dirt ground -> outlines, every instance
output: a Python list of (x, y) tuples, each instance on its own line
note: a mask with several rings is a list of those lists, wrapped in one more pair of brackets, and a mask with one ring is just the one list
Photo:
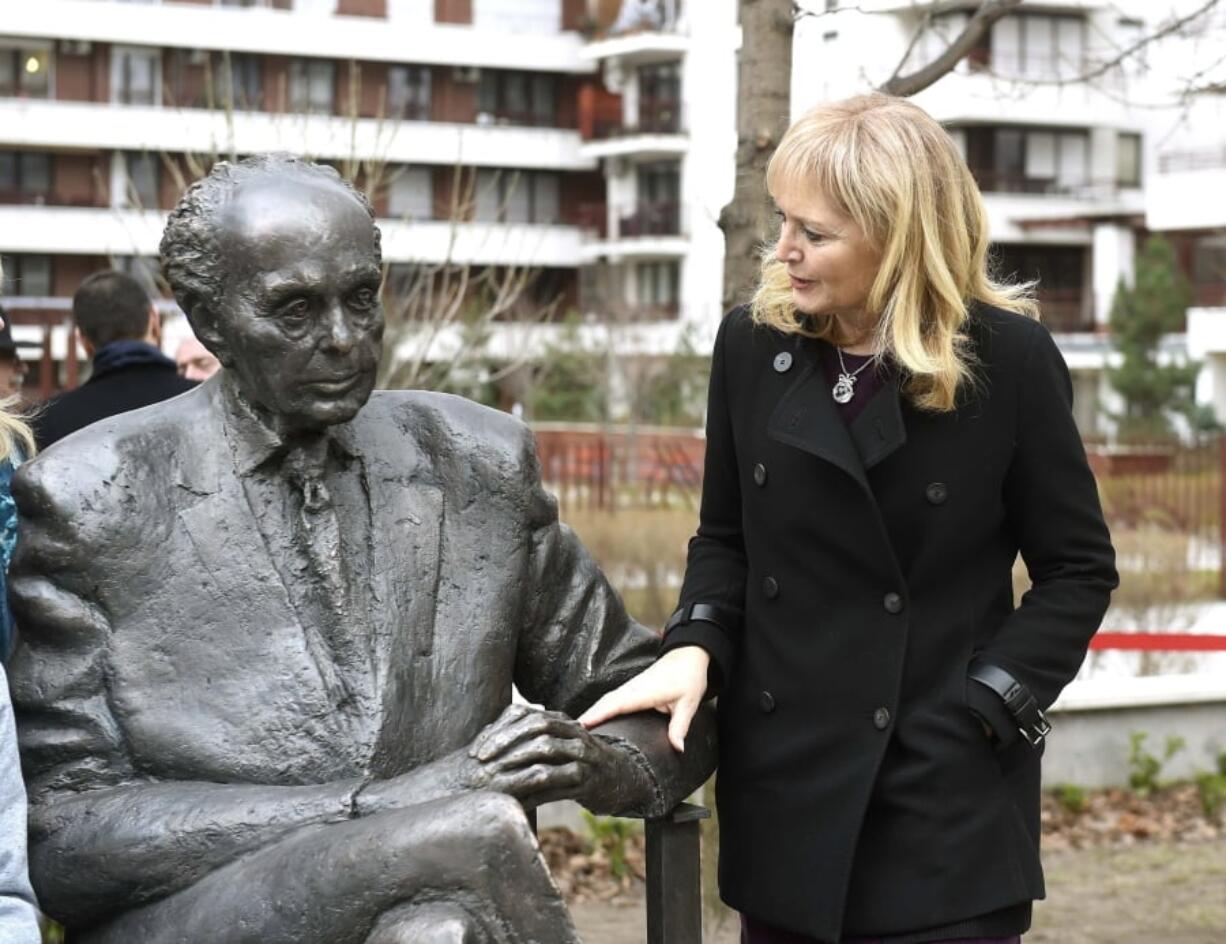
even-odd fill
[[(1226, 940), (1226, 839), (1202, 843), (1144, 843), (1132, 847), (1055, 852), (1044, 855), (1049, 898), (1036, 906), (1035, 923), (1024, 944), (1224, 944)], [(631, 904), (580, 903), (571, 908), (585, 944), (645, 944), (645, 921), (642, 902)], [(706, 927), (703, 944), (738, 944), (738, 928), (732, 919), (718, 927)]]

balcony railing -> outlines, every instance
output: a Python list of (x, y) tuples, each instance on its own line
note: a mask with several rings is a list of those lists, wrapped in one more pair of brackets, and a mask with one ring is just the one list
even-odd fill
[(1050, 178), (1029, 177), (1023, 174), (1005, 173), (971, 167), (971, 171), (982, 193), (1003, 193), (1059, 196), (1087, 200), (1111, 199), (1117, 196), (1121, 188), (1134, 187), (1138, 184), (1109, 180), (1088, 180), (1078, 183), (1069, 183)]
[(647, 134), (683, 134), (680, 101), (667, 104), (656, 101), (649, 106), (640, 108), (638, 125), (629, 125), (620, 120), (599, 120), (594, 123), (595, 138), (605, 140)]
[(1226, 168), (1226, 148), (1187, 151), (1169, 152), (1159, 155), (1159, 171), (1165, 173)]
[(594, 29), (592, 39), (608, 39), (640, 32), (675, 32), (679, 26), (681, 10), (681, 0), (656, 0), (646, 3), (635, 0), (623, 0), (616, 20), (605, 29)]
[(1226, 307), (1226, 282), (1204, 282), (1192, 285), (1193, 297), (1193, 305), (1197, 307)]
[(680, 204), (675, 201), (658, 201), (639, 204), (633, 213), (619, 218), (619, 233), (624, 238), (651, 236), (680, 236)]
[(1051, 331), (1061, 333), (1090, 332), (1095, 330), (1093, 307), (1086, 298), (1082, 287), (1057, 289), (1039, 289), (1038, 296), (1042, 320)]

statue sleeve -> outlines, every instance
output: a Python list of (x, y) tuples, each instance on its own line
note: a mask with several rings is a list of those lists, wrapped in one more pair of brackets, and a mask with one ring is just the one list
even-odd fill
[(110, 624), (91, 594), (90, 543), (53, 500), (39, 477), (40, 463), (23, 466), (14, 481), (14, 493), (23, 523), (10, 575), (10, 597), (19, 629), (19, 645), (10, 670), (13, 699), (19, 718), (19, 739), (31, 802), (36, 805), (53, 794), (121, 784), (131, 777), (131, 768), (118, 727), (107, 700), (106, 665)]
[[(525, 613), (516, 665), (516, 686), (529, 700), (576, 717), (600, 696), (636, 675), (656, 659), (660, 645), (660, 636), (629, 618), (617, 594), (571, 529), (558, 521), (556, 501), (542, 489), (535, 447), (530, 435), (526, 434), (522, 461), (527, 497), (527, 532), (530, 541)], [(594, 731), (632, 754), (651, 774), (656, 794), (646, 803), (635, 804), (634, 814), (650, 817), (662, 815), (698, 788), (714, 768), (716, 756), (714, 712), (706, 705), (694, 719), (684, 756), (677, 754), (667, 742), (667, 718), (653, 711), (615, 719)]]

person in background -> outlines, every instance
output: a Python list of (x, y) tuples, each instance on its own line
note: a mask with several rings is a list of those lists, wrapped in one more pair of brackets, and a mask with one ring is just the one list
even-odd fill
[(190, 381), (201, 382), (208, 379), (221, 368), (220, 362), (196, 337), (190, 337), (183, 340), (176, 349), (175, 360), (180, 376)]
[[(34, 895), (29, 880), (27, 862), (27, 805), (17, 748), (14, 721), (5, 671), (0, 666), (0, 940), (8, 944), (38, 944), (41, 940)], [(16, 510), (9, 491), (13, 470), (23, 457), (34, 454), (33, 438), (25, 422), (10, 412), (16, 397), (5, 393), (0, 400), (0, 660), (7, 656), (12, 640), (12, 618), (8, 607), (6, 572), (16, 538)], [(12, 337), (5, 318), (0, 324), (0, 337)]]
[(146, 291), (135, 279), (119, 271), (102, 271), (86, 278), (73, 297), (73, 312), (79, 342), (93, 361), (90, 379), (76, 389), (52, 398), (35, 420), (35, 435), (39, 449), (45, 449), (64, 437), (103, 418), (162, 401), (191, 389), (196, 383), (179, 376), (175, 362), (162, 354), (158, 347), (161, 335), (160, 318)]
[[(998, 284), (988, 272), (988, 219), (976, 184), (950, 136), (927, 113), (904, 99), (868, 95), (817, 106), (788, 129), (769, 165), (766, 182), (778, 208), (779, 234), (752, 302), (727, 316), (715, 341), (709, 399), (705, 474), (697, 534), (691, 541), (679, 609), (668, 622), (660, 660), (580, 718), (585, 724), (652, 707), (671, 713), (674, 745), (680, 747), (693, 707), (719, 690), (720, 895), (741, 913), (744, 944), (1017, 944), (1045, 887), (1039, 855), (1040, 765), (1049, 707), (1078, 670), (1118, 581), (1110, 538), (1073, 414), (1070, 375), (1025, 286)], [(1015, 608), (1011, 571), (1020, 551), (1032, 585)]]
[(21, 345), (14, 341), (5, 310), (0, 306), (0, 370), (0, 399), (5, 399), (19, 395), (28, 369), (26, 363), (19, 357), (18, 349)]

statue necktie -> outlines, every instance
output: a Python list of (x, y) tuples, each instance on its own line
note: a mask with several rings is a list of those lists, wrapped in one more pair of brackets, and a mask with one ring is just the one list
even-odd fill
[(293, 448), (286, 454), (285, 465), (288, 480), (296, 490), (299, 498), (295, 526), (296, 543), (306, 556), (313, 574), (322, 584), (319, 595), (333, 615), (341, 615), (346, 609), (346, 591), (341, 562), (341, 544), (338, 518), (325, 480), (329, 442), (325, 436)]

